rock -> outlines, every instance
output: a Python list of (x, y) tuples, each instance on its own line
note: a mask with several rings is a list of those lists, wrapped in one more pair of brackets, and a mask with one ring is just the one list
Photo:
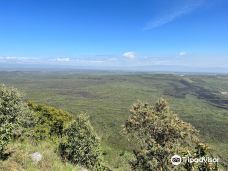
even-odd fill
[(34, 163), (37, 163), (42, 160), (42, 156), (43, 157), (41, 153), (37, 152), (34, 153), (30, 155), (32, 160), (33, 160)]
[(222, 91), (224, 92), (219, 92), (223, 95), (228, 95), (228, 92)]
[(88, 171), (88, 170), (84, 168), (80, 168), (80, 171)]

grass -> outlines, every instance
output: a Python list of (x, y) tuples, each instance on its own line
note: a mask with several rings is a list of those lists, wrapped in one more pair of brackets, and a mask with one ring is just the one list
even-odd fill
[(130, 142), (120, 133), (122, 125), (129, 115), (128, 109), (131, 104), (139, 100), (154, 102), (160, 97), (165, 97), (169, 99), (172, 109), (184, 120), (189, 122), (199, 129), (203, 140), (213, 146), (215, 151), (225, 159), (228, 159), (228, 133), (228, 96), (220, 93), (222, 91), (228, 91), (228, 75), (216, 75), (212, 76), (204, 75), (188, 75), (182, 76), (171, 74), (132, 73), (125, 73), (73, 72), (0, 72), (0, 82), (9, 85), (13, 85), (26, 94), (26, 98), (34, 101), (38, 103), (46, 103), (70, 112), (75, 115), (83, 111), (87, 112), (90, 116), (91, 121), (102, 140), (102, 145), (105, 152), (105, 158), (112, 167), (118, 170), (128, 170), (127, 162), (131, 157), (131, 152), (134, 145)]
[[(35, 144), (27, 140), (26, 141), (20, 142), (16, 142), (12, 143), (8, 146), (8, 150), (11, 154), (8, 160), (4, 161), (0, 161), (0, 170), (3, 171), (17, 171), (15, 170), (22, 171), (24, 170), (29, 171), (45, 171), (43, 170), (52, 171), (80, 171), (79, 167), (71, 165), (71, 164), (62, 162), (57, 154), (55, 145), (53, 145), (53, 142), (44, 141), (37, 144)], [(31, 158), (30, 155), (34, 153), (35, 152), (39, 152), (41, 153), (43, 157), (41, 161), (37, 163), (34, 163)]]

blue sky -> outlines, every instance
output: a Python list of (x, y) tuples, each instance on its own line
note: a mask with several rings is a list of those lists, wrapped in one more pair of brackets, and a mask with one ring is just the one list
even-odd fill
[(0, 0), (0, 66), (40, 66), (44, 65), (49, 66), (55, 66), (99, 68), (146, 68), (150, 69), (159, 67), (163, 68), (183, 68), (188, 67), (193, 68), (215, 68), (228, 69), (228, 0), (115, 0), (19, 0)]

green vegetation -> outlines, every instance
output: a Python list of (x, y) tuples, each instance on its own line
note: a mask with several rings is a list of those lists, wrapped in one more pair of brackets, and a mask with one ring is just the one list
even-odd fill
[(171, 112), (167, 103), (163, 98), (154, 105), (149, 104), (140, 102), (132, 106), (131, 110), (131, 114), (129, 118), (125, 123), (124, 132), (125, 130), (126, 134), (136, 139), (140, 146), (140, 148), (134, 151), (134, 153), (136, 160), (131, 162), (132, 170), (145, 170), (149, 171), (158, 170), (169, 170), (173, 168), (173, 166), (170, 161), (170, 158), (175, 154), (181, 154), (185, 152), (190, 151), (189, 147), (191, 147), (192, 143), (197, 143), (198, 139), (197, 136), (197, 132), (190, 124), (186, 123), (181, 120), (175, 115)]
[[(183, 157), (196, 158), (206, 156), (206, 146), (200, 143), (198, 136), (198, 131), (190, 124), (183, 121), (174, 114), (169, 108), (167, 101), (161, 98), (155, 105), (139, 102), (136, 104), (134, 104), (130, 110), (131, 114), (127, 121), (125, 123), (124, 130), (125, 134), (129, 136), (131, 141), (134, 138), (139, 145), (139, 148), (133, 151), (136, 160), (131, 161), (130, 163), (132, 170), (143, 171), (151, 171), (156, 170), (161, 171), (178, 170), (186, 170), (190, 171), (195, 170), (213, 170), (218, 171), (218, 163), (214, 163), (209, 165), (205, 162), (199, 164), (195, 164), (188, 162), (183, 162), (179, 165), (175, 166), (172, 164), (170, 159), (177, 153)], [(195, 154), (195, 148), (196, 147), (197, 151)]]
[[(0, 131), (0, 152), (1, 168), (5, 170), (18, 170), (30, 169), (35, 170), (40, 168), (35, 164), (39, 163), (42, 158), (42, 154), (39, 152), (33, 153), (39, 155), (39, 157), (32, 158), (32, 153), (24, 160), (29, 163), (24, 163), (16, 159), (22, 154), (16, 154), (22, 152), (18, 148), (16, 152), (9, 149), (8, 145), (11, 143), (20, 143), (27, 146), (40, 144), (44, 144), (45, 146), (52, 145), (52, 151), (49, 153), (54, 153), (58, 154), (58, 148), (63, 161), (59, 161), (58, 169), (56, 165), (49, 168), (46, 166), (43, 167), (49, 170), (55, 169), (59, 171), (68, 160), (76, 166), (71, 168), (66, 167), (67, 170), (75, 170), (77, 165), (85, 167), (94, 170), (102, 171), (109, 170), (104, 164), (102, 158), (102, 152), (100, 146), (100, 142), (89, 121), (87, 116), (84, 114), (80, 115), (73, 120), (72, 116), (68, 113), (50, 106), (42, 105), (37, 105), (30, 102), (27, 105), (20, 94), (16, 89), (7, 87), (3, 85), (0, 88), (0, 109), (1, 113), (0, 118), (1, 118)], [(19, 134), (15, 134), (15, 130), (22, 130)], [(15, 166), (11, 166), (12, 162), (16, 162)], [(51, 160), (50, 163), (56, 163)], [(32, 163), (29, 159), (33, 159)], [(17, 161), (13, 161), (14, 158)]]
[(6, 123), (6, 124), (1, 123), (0, 128), (0, 136), (1, 134), (0, 139), (0, 159), (4, 159), (6, 158), (5, 149), (8, 144), (12, 138), (12, 134), (13, 126), (10, 126), (12, 125)]
[[(202, 171), (200, 170), (217, 171), (221, 170), (219, 168), (223, 167), (227, 169), (227, 166), (223, 165), (224, 163), (222, 161), (218, 162), (211, 163), (211, 162), (206, 161), (198, 163), (191, 163), (187, 161), (184, 164), (184, 168), (188, 171), (197, 170)], [(196, 147), (195, 148), (196, 150), (191, 153), (186, 153), (185, 157), (188, 157), (192, 159), (207, 158), (214, 158), (213, 154), (210, 151), (209, 147), (206, 145), (202, 143), (198, 143)]]
[(5, 154), (5, 148), (12, 138), (18, 137), (22, 135), (23, 131), (27, 128), (33, 126), (34, 122), (33, 121), (32, 111), (31, 113), (28, 108), (24, 102), (21, 95), (16, 89), (12, 88), (8, 88), (4, 85), (0, 85), (0, 137), (0, 160), (1, 158), (5, 158), (7, 154)]
[(70, 121), (72, 121), (73, 118), (69, 113), (59, 109), (57, 109), (53, 107), (45, 105), (38, 105), (31, 102), (28, 102), (28, 105), (31, 111), (35, 112), (36, 124), (33, 129), (34, 133), (33, 134), (34, 138), (38, 140), (44, 140), (47, 138), (52, 138), (56, 136), (58, 137), (62, 137), (63, 133), (63, 130), (66, 128)]
[(63, 159), (63, 160), (67, 160), (75, 164), (79, 164), (87, 168), (94, 170), (106, 170), (104, 166), (102, 164), (102, 154), (100, 145), (100, 141), (93, 129), (86, 114), (80, 114), (75, 120), (65, 131), (65, 136), (62, 141), (59, 145), (59, 148), (60, 154)]
[[(131, 152), (138, 147), (134, 141), (129, 142), (125, 135), (121, 134), (122, 125), (127, 119), (130, 114), (128, 111), (129, 106), (139, 99), (143, 101), (154, 102), (161, 97), (165, 97), (171, 104), (170, 108), (183, 120), (192, 124), (196, 129), (200, 131), (200, 137), (202, 141), (209, 144), (214, 149), (213, 154), (218, 154), (226, 162), (228, 155), (227, 147), (228, 131), (228, 116), (227, 103), (228, 97), (225, 92), (228, 92), (228, 75), (187, 75), (183, 76), (168, 74), (130, 73), (124, 73), (72, 72), (0, 72), (0, 82), (10, 86), (16, 87), (26, 93), (26, 99), (33, 101), (37, 104), (45, 104), (60, 108), (72, 114), (74, 119), (80, 112), (85, 112), (90, 116), (90, 120), (101, 141), (101, 147), (103, 150), (103, 157), (106, 163), (114, 170), (130, 170), (129, 160), (135, 159)], [(51, 122), (46, 132), (51, 139), (58, 139), (58, 136), (62, 129), (61, 123), (57, 123)], [(52, 125), (55, 129), (55, 135), (50, 135)], [(59, 148), (56, 144), (53, 149)], [(67, 122), (63, 127), (68, 127)], [(55, 140), (57, 144), (59, 140)], [(39, 129), (38, 130), (42, 128), (41, 124)]]
[[(19, 141), (11, 142), (8, 146), (8, 150), (6, 151), (11, 152), (11, 153), (10, 157), (6, 160), (2, 161), (0, 159), (0, 171), (53, 171), (80, 171), (80, 167), (79, 166), (75, 166), (67, 162), (63, 163), (60, 158), (56, 151), (57, 146), (53, 142), (48, 140), (44, 141), (40, 141), (39, 143), (35, 143), (35, 142), (30, 140), (26, 140), (24, 141)], [(37, 151), (41, 153), (43, 157), (41, 161), (36, 164), (35, 165), (31, 158), (31, 154)]]

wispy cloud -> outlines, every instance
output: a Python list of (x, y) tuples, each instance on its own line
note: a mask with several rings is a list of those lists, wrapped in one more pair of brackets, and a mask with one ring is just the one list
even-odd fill
[(25, 57), (21, 57), (7, 56), (2, 56), (4, 57), (0, 57), (0, 61), (10, 61), (23, 60), (24, 58)]
[(170, 12), (164, 14), (160, 16), (159, 16), (153, 20), (148, 22), (144, 28), (142, 29), (144, 30), (148, 30), (159, 27), (168, 23), (169, 23), (182, 16), (190, 13), (196, 10), (196, 9), (204, 4), (205, 0), (187, 0), (186, 3), (175, 9), (171, 10), (169, 10)]
[(128, 52), (123, 53), (123, 57), (127, 58), (128, 59), (132, 59), (136, 58), (136, 53), (132, 51)]
[(75, 59), (71, 62), (79, 64), (97, 64), (107, 62), (105, 60), (93, 59)]
[(23, 57), (9, 56), (0, 56), (0, 63), (28, 63), (36, 61), (38, 58), (30, 57)]

